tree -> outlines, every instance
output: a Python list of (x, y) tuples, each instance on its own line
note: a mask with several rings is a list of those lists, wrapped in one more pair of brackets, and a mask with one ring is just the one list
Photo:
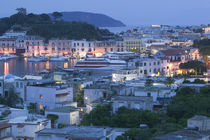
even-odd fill
[(204, 63), (196, 60), (191, 60), (193, 61), (189, 61), (185, 63), (181, 63), (179, 66), (180, 69), (188, 69), (186, 70), (194, 69), (194, 70), (196, 73), (197, 76), (197, 73), (202, 73), (206, 71), (206, 68)]
[(29, 114), (30, 113), (37, 113), (37, 103), (30, 103), (28, 107)]
[(198, 93), (194, 90), (188, 87), (184, 87), (186, 88), (182, 88), (178, 91), (176, 96), (172, 98), (171, 102), (167, 109), (167, 115), (170, 117), (174, 118), (178, 121), (180, 121), (182, 119), (187, 119), (195, 115), (204, 115), (209, 116), (210, 108), (210, 95), (208, 94), (210, 90), (209, 91), (209, 87), (205, 88), (201, 88), (200, 92)]
[(55, 124), (55, 120), (56, 120), (60, 117), (57, 115), (53, 114), (49, 114), (48, 113), (47, 118), (51, 120), (51, 128), (54, 128)]
[(18, 8), (16, 9), (18, 13), (19, 14), (26, 15), (27, 13), (27, 12), (26, 8)]
[(152, 86), (154, 81), (151, 79), (147, 79), (145, 83), (146, 88), (147, 87), (151, 87)]
[(58, 12), (53, 12), (52, 16), (54, 17), (54, 21), (56, 21), (57, 18), (59, 18), (63, 16), (62, 13)]
[(80, 90), (78, 94), (76, 94), (76, 101), (78, 106), (80, 107), (84, 106), (84, 90)]
[(19, 96), (18, 94), (14, 92), (14, 88), (13, 87), (9, 89), (8, 94), (3, 97), (3, 96), (0, 97), (0, 101), (1, 103), (10, 107), (16, 107), (17, 104), (22, 104), (23, 102), (23, 101)]
[(167, 77), (166, 82), (165, 80), (165, 84), (169, 86), (173, 84), (175, 82), (173, 78), (171, 77)]

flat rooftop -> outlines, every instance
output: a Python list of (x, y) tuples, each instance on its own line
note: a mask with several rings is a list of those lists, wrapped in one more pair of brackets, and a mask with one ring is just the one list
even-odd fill
[(104, 130), (106, 130), (106, 134), (108, 134), (114, 129), (110, 128), (99, 127), (87, 126), (68, 126), (70, 127), (66, 127), (61, 129), (44, 129), (38, 132), (37, 131), (38, 135), (53, 134), (64, 135), (69, 136), (75, 139), (76, 137), (77, 139), (84, 138), (94, 138), (98, 139), (104, 137)]
[(56, 108), (51, 110), (47, 110), (47, 112), (60, 112), (67, 113), (72, 112), (77, 110), (77, 108), (70, 106), (64, 106), (66, 107)]

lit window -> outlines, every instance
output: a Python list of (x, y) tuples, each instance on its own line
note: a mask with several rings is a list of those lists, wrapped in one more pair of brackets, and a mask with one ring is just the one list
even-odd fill
[(44, 109), (43, 108), (43, 105), (40, 104), (40, 110)]
[(42, 97), (44, 96), (40, 95), (40, 99), (44, 98)]

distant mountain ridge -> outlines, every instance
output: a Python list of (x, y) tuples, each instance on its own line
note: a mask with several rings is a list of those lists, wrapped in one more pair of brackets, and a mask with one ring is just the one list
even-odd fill
[[(112, 18), (106, 15), (102, 14), (95, 13), (83, 12), (60, 12), (63, 16), (59, 19), (61, 19), (68, 22), (76, 21), (80, 22), (84, 22), (94, 25), (98, 27), (121, 27), (125, 26), (125, 24), (118, 20)], [(52, 18), (52, 14), (49, 14), (51, 18)]]

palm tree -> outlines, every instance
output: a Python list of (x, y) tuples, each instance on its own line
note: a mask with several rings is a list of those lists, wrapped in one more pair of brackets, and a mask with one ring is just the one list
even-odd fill
[(53, 12), (52, 16), (54, 17), (54, 21), (56, 21), (56, 19), (62, 17), (63, 16), (62, 13), (57, 12)]

